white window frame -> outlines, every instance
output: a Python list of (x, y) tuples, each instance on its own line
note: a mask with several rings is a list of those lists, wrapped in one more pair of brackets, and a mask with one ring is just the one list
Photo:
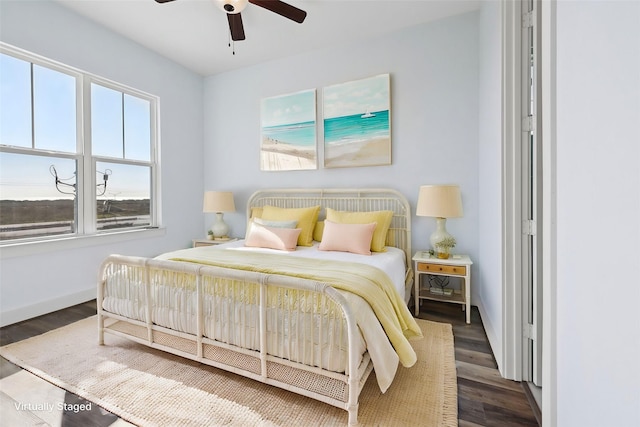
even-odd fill
[[(155, 96), (113, 81), (97, 76), (15, 47), (0, 41), (0, 52), (74, 77), (76, 82), (76, 153), (68, 153), (32, 148), (0, 145), (1, 152), (29, 155), (39, 155), (72, 159), (76, 160), (77, 181), (76, 194), (78, 209), (75, 233), (68, 234), (0, 241), (1, 256), (4, 258), (96, 244), (96, 238), (101, 244), (150, 236), (164, 235), (166, 231), (161, 226), (160, 183), (159, 116), (159, 98)], [(150, 132), (151, 144), (149, 161), (143, 161), (92, 155), (91, 146), (91, 83), (100, 85), (150, 102)], [(151, 175), (150, 202), (150, 225), (146, 226), (107, 230), (97, 230), (97, 213), (95, 208), (97, 199), (96, 184), (96, 163), (101, 161), (130, 165), (149, 166)]]

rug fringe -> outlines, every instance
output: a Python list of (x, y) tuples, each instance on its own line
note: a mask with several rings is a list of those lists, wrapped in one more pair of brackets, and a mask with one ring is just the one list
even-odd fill
[(443, 427), (458, 427), (458, 413), (457, 372), (455, 360), (455, 349), (453, 339), (453, 334), (452, 325), (449, 325), (449, 336), (451, 340), (450, 345), (445, 346), (447, 353), (444, 358), (444, 363), (443, 370), (445, 371), (443, 388), (444, 400), (442, 418), (443, 416)]

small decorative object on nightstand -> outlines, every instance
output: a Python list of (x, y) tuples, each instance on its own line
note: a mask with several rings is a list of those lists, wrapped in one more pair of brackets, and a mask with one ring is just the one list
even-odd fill
[[(473, 263), (468, 255), (455, 255), (448, 259), (442, 259), (432, 255), (427, 251), (419, 251), (414, 255), (415, 269), (414, 298), (415, 304), (415, 316), (419, 314), (420, 301), (424, 299), (442, 301), (461, 304), (466, 312), (466, 323), (471, 323), (471, 266)], [(438, 286), (429, 286), (429, 280), (420, 280), (423, 275), (439, 276), (440, 280), (452, 277), (458, 277), (462, 279), (463, 285), (460, 291), (453, 291), (447, 288), (438, 279), (433, 282)]]

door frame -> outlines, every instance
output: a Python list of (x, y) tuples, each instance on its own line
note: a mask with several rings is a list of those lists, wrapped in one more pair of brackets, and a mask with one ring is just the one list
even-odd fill
[[(522, 158), (521, 168), (522, 190), (521, 194), (522, 208), (522, 232), (520, 237), (522, 246), (522, 293), (523, 335), (522, 343), (523, 349), (523, 361), (522, 380), (537, 386), (542, 386), (541, 364), (542, 346), (542, 287), (541, 278), (543, 229), (537, 225), (543, 223), (542, 204), (542, 138), (541, 125), (542, 121), (541, 108), (540, 53), (540, 0), (520, 0), (524, 7), (523, 14), (521, 60), (522, 68), (522, 120), (524, 120), (521, 136)], [(542, 403), (537, 399), (539, 406)]]
[(522, 186), (521, 165), (522, 152), (521, 147), (522, 111), (521, 34), (522, 10), (520, 1), (502, 1), (503, 30), (502, 35), (502, 113), (503, 117), (502, 130), (502, 179), (503, 183), (502, 196), (502, 213), (504, 220), (502, 224), (502, 275), (503, 279), (502, 294), (503, 307), (502, 312), (503, 370), (502, 375), (506, 378), (518, 381), (522, 381), (522, 333), (523, 329), (522, 314), (522, 248), (521, 244), (522, 222), (522, 209), (521, 190)]
[[(502, 195), (503, 234), (502, 241), (502, 319), (503, 323), (502, 334), (502, 374), (505, 378), (522, 381), (522, 338), (523, 334), (522, 309), (521, 221), (522, 217), (520, 191), (522, 181), (520, 172), (521, 146), (512, 142), (521, 140), (521, 74), (520, 70), (521, 52), (521, 5), (519, 1), (502, 0), (502, 9), (502, 178), (503, 182)], [(537, 224), (542, 230), (542, 272), (543, 309), (542, 398), (542, 426), (551, 427), (557, 426), (557, 330), (556, 285), (557, 281), (556, 230), (556, 19), (557, 0), (541, 0), (540, 11), (541, 52), (540, 57), (541, 110), (542, 178), (542, 224)]]
[(556, 16), (557, 0), (542, 0), (540, 5), (541, 21), (541, 53), (540, 57), (541, 89), (541, 114), (542, 118), (541, 139), (543, 147), (542, 154), (542, 192), (543, 214), (542, 229), (543, 234), (542, 245), (542, 272), (543, 316), (542, 329), (543, 333), (542, 372), (542, 425), (550, 427), (555, 427), (557, 423), (557, 308), (557, 267), (556, 244), (557, 240), (556, 219), (556, 98)]

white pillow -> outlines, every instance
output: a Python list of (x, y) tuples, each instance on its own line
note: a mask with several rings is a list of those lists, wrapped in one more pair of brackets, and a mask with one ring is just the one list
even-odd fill
[(293, 229), (289, 228), (271, 227), (258, 224), (252, 221), (250, 223), (245, 242), (245, 246), (275, 249), (281, 250), (292, 251), (296, 250), (298, 238), (302, 230), (299, 228)]
[(318, 249), (325, 251), (335, 251), (348, 252), (365, 255), (371, 255), (371, 241), (377, 224), (376, 222), (365, 224), (348, 224), (336, 223), (325, 219), (324, 224), (324, 228), (321, 241)]
[(260, 218), (254, 218), (251, 220), (258, 224), (269, 227), (282, 228), (289, 228), (294, 229), (297, 227), (298, 221), (296, 220), (288, 220), (284, 221), (272, 220), (267, 220)]

